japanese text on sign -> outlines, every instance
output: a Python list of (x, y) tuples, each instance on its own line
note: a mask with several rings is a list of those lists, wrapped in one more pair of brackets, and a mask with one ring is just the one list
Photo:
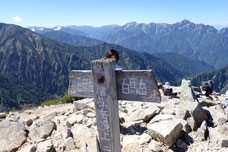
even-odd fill
[(109, 107), (104, 103), (107, 101), (106, 88), (105, 86), (99, 86), (98, 89), (98, 96), (97, 103), (96, 103), (99, 108), (98, 112), (100, 116), (100, 128), (102, 132), (102, 136), (99, 138), (105, 143), (107, 143), (101, 147), (102, 151), (106, 152), (110, 152), (111, 151), (110, 144), (111, 146), (110, 140), (111, 142), (110, 136), (110, 132), (109, 115), (108, 110), (109, 112)]
[(147, 93), (146, 84), (144, 83), (143, 82), (142, 78), (130, 78), (126, 80), (125, 77), (122, 83), (122, 93), (125, 94), (141, 95), (147, 95)]
[(77, 92), (93, 92), (93, 82), (91, 78), (92, 77), (76, 77), (75, 81), (77, 82), (75, 82), (76, 86), (75, 84)]

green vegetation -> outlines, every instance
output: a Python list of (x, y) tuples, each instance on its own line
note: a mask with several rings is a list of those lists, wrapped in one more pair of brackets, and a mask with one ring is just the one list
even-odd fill
[(0, 74), (0, 111), (7, 111), (14, 110), (14, 111), (22, 108), (23, 105), (31, 106), (32, 105), (38, 105), (43, 101), (49, 98), (50, 95), (41, 91), (41, 90), (33, 86), (33, 85), (22, 81), (11, 77), (6, 75)]
[(169, 63), (173, 68), (178, 70), (184, 74), (186, 76), (191, 76), (198, 73), (211, 71), (215, 68), (212, 66), (201, 61), (191, 59), (183, 56), (176, 53), (160, 53), (156, 54), (152, 54), (163, 60)]
[(65, 94), (64, 97), (59, 98), (51, 100), (47, 100), (47, 101), (41, 103), (42, 108), (43, 107), (46, 106), (55, 105), (69, 103), (73, 103), (73, 101), (79, 100), (83, 98), (77, 97), (70, 97), (67, 92), (63, 93)]
[(190, 78), (192, 80), (192, 84), (196, 86), (198, 86), (202, 85), (202, 82), (205, 81), (212, 80), (214, 85), (214, 89), (216, 92), (225, 93), (226, 90), (228, 90), (228, 66), (225, 67), (211, 72), (210, 72), (199, 74), (196, 75)]

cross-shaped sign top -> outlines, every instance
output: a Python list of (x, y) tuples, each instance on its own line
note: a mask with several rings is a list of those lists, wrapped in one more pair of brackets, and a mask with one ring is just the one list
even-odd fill
[(161, 98), (157, 83), (153, 74), (151, 70), (115, 70), (116, 65), (115, 60), (111, 59), (101, 59), (92, 61), (92, 72), (88, 70), (86, 71), (77, 70), (73, 70), (70, 75), (70, 79), (69, 88), (68, 92), (70, 96), (79, 97), (87, 97), (94, 98), (96, 113), (97, 125), (99, 136), (99, 144), (98, 150), (102, 152), (120, 152), (120, 138), (119, 119), (118, 100), (140, 101), (147, 102), (161, 102)]

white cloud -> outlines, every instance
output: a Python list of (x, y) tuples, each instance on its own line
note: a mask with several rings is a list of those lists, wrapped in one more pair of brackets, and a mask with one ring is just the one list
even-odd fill
[(22, 21), (21, 17), (17, 16), (16, 16), (12, 18), (15, 22), (21, 22)]

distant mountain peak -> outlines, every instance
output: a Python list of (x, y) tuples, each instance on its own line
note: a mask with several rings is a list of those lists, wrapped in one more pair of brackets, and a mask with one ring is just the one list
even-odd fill
[(193, 23), (186, 19), (182, 20), (181, 23), (184, 23), (186, 24)]

